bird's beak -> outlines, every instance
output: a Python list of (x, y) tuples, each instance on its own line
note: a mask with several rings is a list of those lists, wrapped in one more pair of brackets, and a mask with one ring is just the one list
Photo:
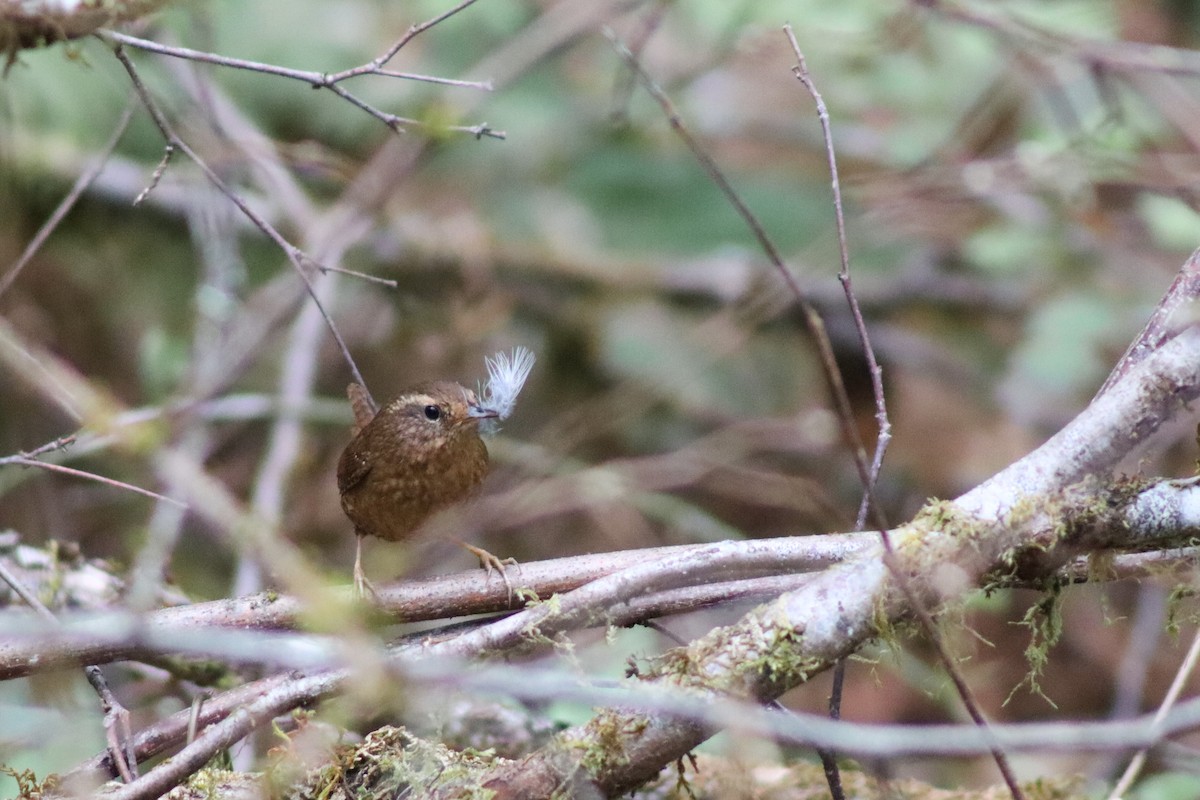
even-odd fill
[(498, 411), (475, 404), (469, 404), (467, 412), (469, 418), (484, 419), (496, 418), (500, 415)]

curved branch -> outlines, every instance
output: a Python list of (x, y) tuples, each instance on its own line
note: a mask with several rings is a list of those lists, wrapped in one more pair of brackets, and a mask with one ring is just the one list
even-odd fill
[[(467, 572), (421, 580), (399, 582), (378, 588), (378, 610), (392, 623), (424, 621), (523, 608), (524, 601), (512, 597), (501, 581), (488, 581), (478, 568)], [(51, 642), (42, 637), (23, 640), (12, 637), (0, 644), (0, 680), (22, 677), (47, 667), (47, 663), (104, 663), (141, 656), (148, 638), (125, 635), (132, 623), (130, 615), (118, 613), (111, 624), (92, 616), (76, 637), (63, 637)], [(871, 534), (837, 534), (833, 535), (724, 543), (724, 558), (710, 564), (706, 574), (737, 578), (783, 572), (810, 572), (854, 558), (875, 544)], [(185, 631), (217, 626), (260, 630), (293, 628), (298, 624), (305, 602), (303, 598), (264, 592), (246, 597), (166, 608), (144, 615), (139, 624), (142, 631)], [(517, 580), (518, 588), (544, 599), (632, 567), (669, 558), (711, 559), (711, 545), (683, 545), (549, 560), (521, 565)], [(674, 576), (675, 585), (703, 585), (708, 591), (689, 599), (696, 605), (737, 598), (733, 587), (713, 585), (698, 572), (681, 582)], [(644, 615), (651, 609), (636, 603), (626, 611)], [(668, 595), (662, 600), (668, 609), (675, 600)]]
[[(1189, 328), (1143, 361), (1045, 445), (956, 501), (904, 527), (894, 538), (896, 563), (908, 577), (909, 589), (926, 602), (937, 603), (963, 596), (1010, 551), (1074, 512), (1087, 510), (1086, 504), (1053, 497), (1088, 476), (1108, 470), (1200, 394), (1200, 328)], [(717, 629), (688, 647), (667, 653), (655, 671), (642, 677), (648, 686), (685, 687), (703, 697), (768, 700), (806, 680), (878, 633), (881, 626), (904, 618), (909, 611), (882, 558), (871, 556), (829, 570), (801, 588), (751, 612), (735, 625)], [(607, 795), (627, 790), (656, 775), (663, 765), (683, 756), (714, 732), (712, 726), (692, 719), (609, 709), (600, 711), (589, 723), (566, 730), (551, 744), (514, 766), (497, 767), (487, 784), (500, 798), (545, 796), (556, 787), (583, 780)]]

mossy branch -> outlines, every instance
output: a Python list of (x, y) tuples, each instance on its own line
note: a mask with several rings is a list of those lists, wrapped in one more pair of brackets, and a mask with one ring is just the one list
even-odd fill
[[(1028, 544), (1044, 547), (1048, 536), (1067, 542), (1078, 519), (1086, 520), (1089, 531), (1098, 525), (1094, 493), (1069, 490), (1077, 485), (1098, 486), (1096, 479), (1200, 395), (1200, 328), (1191, 326), (1118, 381), (1045, 445), (962, 497), (893, 533), (896, 567), (909, 580), (908, 592), (934, 608), (974, 590), (991, 570), (1003, 564), (1006, 555)], [(662, 659), (656, 668), (639, 676), (647, 684), (711, 695), (765, 701), (776, 697), (877, 635), (882, 625), (906, 618), (911, 610), (880, 553), (829, 570), (805, 586), (753, 611), (734, 625), (719, 629)], [(515, 766), (498, 766), (487, 786), (497, 789), (497, 798), (549, 796), (548, 788), (580, 781), (608, 795), (636, 787), (709, 737), (711, 728), (691, 720), (606, 709), (584, 725), (567, 730), (552, 744)]]

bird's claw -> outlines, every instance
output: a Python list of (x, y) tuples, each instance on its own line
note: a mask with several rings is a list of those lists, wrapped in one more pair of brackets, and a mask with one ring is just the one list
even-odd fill
[(513, 557), (501, 559), (484, 549), (463, 543), (464, 547), (479, 559), (480, 567), (485, 571), (486, 579), (490, 579), (493, 573), (499, 574), (506, 588), (508, 599), (510, 603), (514, 596), (514, 588), (507, 574), (507, 566), (521, 567)]
[(353, 575), (354, 596), (357, 601), (362, 602), (378, 602), (380, 598), (374, 586), (367, 578), (364, 571), (361, 567), (361, 563), (360, 559), (356, 559), (355, 567)]
[(363, 576), (360, 581), (357, 577), (354, 583), (354, 593), (355, 599), (361, 602), (379, 602), (380, 598), (378, 593), (373, 584)]

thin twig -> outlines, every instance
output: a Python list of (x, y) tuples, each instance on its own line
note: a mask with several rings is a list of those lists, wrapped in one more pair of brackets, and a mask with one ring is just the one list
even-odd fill
[(285, 681), (276, 688), (240, 707), (222, 721), (211, 725), (169, 760), (157, 766), (140, 779), (105, 795), (112, 800), (148, 800), (160, 797), (200, 769), (217, 753), (231, 746), (271, 719), (304, 703), (310, 698), (327, 692), (346, 678), (344, 670), (331, 673), (320, 673), (316, 676)]
[[(642, 52), (654, 34), (660, 27), (673, 0), (658, 0), (646, 14), (638, 31), (632, 37), (628, 46), (632, 57), (640, 60)], [(617, 78), (614, 86), (611, 110), (609, 116), (611, 121), (619, 123), (625, 122), (628, 116), (628, 108), (633, 92), (637, 85), (637, 73), (626, 68)]]
[[(406, 33), (383, 54), (367, 63), (334, 73), (294, 69), (250, 60), (235, 58), (178, 46), (171, 46), (110, 30), (101, 31), (97, 35), (114, 47), (124, 45), (160, 55), (231, 68), (252, 71), (300, 81), (316, 89), (327, 89), (382, 122), (394, 131), (401, 132), (404, 126), (428, 127), (427, 123), (414, 119), (402, 117), (383, 111), (342, 87), (340, 83), (350, 78), (366, 75), (372, 75), (490, 91), (494, 88), (490, 81), (479, 82), (456, 80), (381, 69), (399, 50), (416, 36), (478, 1), (466, 0), (457, 6), (425, 22), (411, 26)], [(469, 133), (478, 139), (485, 136), (497, 139), (505, 139), (507, 135), (484, 124), (469, 126), (447, 126), (448, 130)]]
[(95, 180), (99, 176), (127, 128), (136, 105), (132, 93), (109, 139), (99, 150), (92, 165), (86, 169), (79, 175), (71, 189), (36, 233), (22, 253), (0, 280), (0, 296), (2, 296), (49, 237)]
[(462, 80), (405, 72), (382, 69), (375, 69), (371, 74), (396, 78), (464, 88), (471, 88), (489, 92), (494, 91), (494, 86), (492, 80), (476, 81)]
[[(869, 367), (876, 404), (876, 417), (879, 433), (869, 481), (865, 489), (859, 512), (859, 528), (865, 521), (872, 493), (890, 437), (890, 426), (882, 383), (882, 371), (874, 355), (865, 323), (852, 287), (847, 244), (839, 181), (827, 108), (808, 71), (805, 59), (791, 26), (786, 24), (783, 29), (797, 58), (793, 73), (812, 97), (816, 106), (825, 141), (834, 197), (839, 249), (842, 261), (839, 279), (844, 288)], [(886, 526), (881, 526), (879, 532), (887, 554), (885, 560), (905, 594), (944, 666), (972, 720), (985, 729), (987, 724), (970, 688), (948, 651), (925, 604), (912, 590), (906, 577), (897, 565)], [(1021, 800), (1024, 796), (1005, 754), (997, 747), (991, 752), (1014, 800)], [(827, 773), (836, 779), (836, 763), (822, 755)]]
[[(1194, 671), (1197, 663), (1200, 659), (1200, 630), (1195, 635), (1183, 662), (1177, 671), (1173, 682), (1153, 718), (1154, 725), (1161, 724), (1175, 705), (1188, 680)], [(1108, 800), (1119, 800), (1132, 785), (1140, 773), (1146, 762), (1148, 749), (1141, 749), (1136, 754), (1110, 794)]]
[[(947, 648), (926, 605), (913, 589), (896, 558), (887, 533), (881, 532), (886, 549), (885, 562), (901, 588), (944, 667), (974, 724), (984, 731), (990, 731), (990, 725), (984, 716), (973, 693)], [(995, 743), (990, 752), (1012, 797), (1016, 800), (1024, 800), (1025, 796), (1010, 765), (1007, 755), (999, 745)]]
[[(764, 227), (737, 192), (713, 159), (691, 134), (670, 98), (645, 71), (641, 64), (612, 30), (604, 29), (605, 35), (651, 96), (660, 106), (671, 127), (691, 152), (706, 173), (746, 224), (762, 250), (796, 299), (806, 326), (817, 347), (822, 368), (831, 393), (842, 435), (850, 450), (863, 487), (870, 484), (870, 469), (864, 445), (855, 423), (852, 409), (823, 320)], [(876, 517), (873, 522), (879, 527), (886, 528), (886, 521)], [(871, 508), (877, 515), (877, 505)]]
[[(846, 230), (838, 169), (827, 107), (808, 72), (805, 59), (790, 25), (784, 25), (784, 30), (798, 61), (792, 72), (811, 95), (816, 106), (825, 144), (832, 189), (841, 266), (838, 276), (855, 323), (869, 371), (876, 408), (876, 418), (878, 433), (875, 451), (857, 517), (856, 528), (860, 529), (864, 527), (884, 456), (891, 437), (891, 427), (882, 380), (882, 369), (876, 357), (859, 303), (852, 284)], [(889, 527), (880, 510), (876, 517), (881, 528)]]
[[(841, 266), (838, 277), (845, 294), (868, 366), (876, 408), (876, 420), (878, 427), (876, 447), (856, 518), (856, 529), (864, 528), (887, 447), (891, 438), (891, 428), (882, 381), (882, 370), (877, 360), (850, 275), (850, 264), (840, 182), (828, 111), (822, 97), (808, 71), (805, 59), (790, 24), (782, 27), (797, 57), (797, 64), (792, 71), (811, 96), (816, 107), (825, 145), (832, 190)], [(834, 754), (823, 751), (820, 754), (834, 800), (842, 800), (844, 793), (840, 783), (840, 775)], [(834, 677), (829, 706), (831, 719), (840, 717), (841, 693), (844, 682), (845, 660), (841, 658), (834, 668)], [(881, 531), (886, 531), (886, 517), (880, 509), (877, 517), (882, 520)]]
[(367, 66), (351, 69), (331, 76), (331, 80), (338, 81), (360, 74), (378, 69), (387, 63), (405, 46), (415, 37), (466, 9), (479, 0), (463, 0), (459, 4), (421, 23), (412, 25), (407, 32), (381, 55)]
[[(237, 686), (205, 701), (198, 707), (192, 706), (158, 720), (142, 729), (134, 738), (132, 745), (136, 754), (143, 762), (158, 757), (180, 744), (192, 742), (200, 729), (227, 718), (237, 710), (281, 685), (295, 680), (295, 674), (279, 673)], [(63, 775), (63, 785), (94, 785), (111, 779), (115, 772), (108, 752), (102, 752)], [(301, 702), (315, 701), (317, 697), (310, 695)]]
[(20, 455), (0, 458), (0, 466), (11, 464), (37, 468), (94, 481), (117, 488), (136, 493), (153, 499), (172, 504), (182, 509), (187, 509), (188, 505), (176, 499), (128, 483), (81, 470)]
[(378, 284), (386, 286), (393, 289), (398, 289), (399, 285), (398, 281), (390, 279), (383, 278), (358, 271), (344, 268), (323, 265), (318, 268), (323, 272), (333, 272), (347, 275)]
[[(137, 777), (137, 762), (133, 747), (129, 713), (112, 693), (99, 666), (89, 665), (83, 668), (86, 676), (100, 698), (104, 715), (104, 724), (109, 755), (121, 778), (128, 784)], [(60, 626), (57, 617), (8, 568), (0, 558), (0, 578), (34, 611), (53, 626)]]
[(186, 142), (179, 138), (143, 83), (136, 68), (123, 49), (122, 44), (118, 43), (113, 48), (114, 54), (126, 70), (140, 99), (168, 144), (181, 150), (230, 201), (257, 227), (283, 251), (304, 283), (309, 294), (324, 319), (356, 382), (366, 386), (365, 382), (339, 330), (319, 298), (309, 275), (310, 264), (316, 266), (316, 262), (282, 236), (268, 221), (256, 212), (213, 171)]
[[(821, 761), (832, 800), (845, 800), (845, 793), (841, 778), (840, 768), (837, 762), (837, 753), (821, 747), (816, 751)], [(830, 719), (839, 721), (847, 661), (844, 657), (837, 660), (832, 669), (832, 682), (828, 705), (828, 712)]]
[(137, 194), (131, 204), (135, 208), (141, 205), (150, 194), (156, 189), (170, 164), (176, 151), (174, 143), (168, 142), (161, 157), (145, 187)]
[[(39, 446), (30, 451), (21, 451), (20, 456), (29, 459), (34, 459), (49, 452), (62, 451), (76, 442), (77, 437), (74, 433), (66, 436), (59, 437), (52, 441)], [(4, 463), (1, 458), (0, 463)]]
[[(146, 406), (118, 413), (110, 420), (103, 433), (85, 430), (50, 441), (19, 455), (28, 458), (39, 458), (40, 463), (56, 463), (73, 460), (102, 452), (114, 446), (120, 438), (114, 433), (125, 427), (147, 423), (173, 415), (194, 416), (205, 421), (229, 421), (270, 420), (281, 416), (294, 417), (321, 424), (332, 424), (344, 427), (351, 421), (344, 398), (318, 400), (300, 407), (283, 402), (274, 394), (240, 393), (200, 402), (189, 400), (163, 406)], [(19, 476), (3, 486), (4, 490), (10, 489), (15, 482), (21, 480)], [(53, 461), (41, 460), (41, 456), (60, 450), (52, 455)]]
[(361, 67), (333, 74), (289, 68), (262, 62), (231, 57), (174, 45), (168, 45), (115, 31), (107, 30), (100, 33), (101, 38), (147, 52), (197, 62), (256, 72), (297, 80), (316, 88), (326, 88), (347, 78), (365, 74), (373, 74), (401, 79), (406, 79), (488, 91), (493, 89), (491, 83), (450, 79), (374, 68), (372, 61)]

